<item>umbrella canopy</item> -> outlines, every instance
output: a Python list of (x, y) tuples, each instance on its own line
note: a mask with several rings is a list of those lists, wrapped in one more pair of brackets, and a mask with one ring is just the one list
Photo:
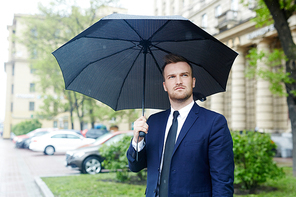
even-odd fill
[(163, 80), (161, 68), (164, 63), (164, 56), (169, 53), (177, 54), (186, 58), (193, 65), (193, 75), (196, 79), (196, 85), (193, 91), (194, 99), (203, 99), (208, 96), (216, 93), (225, 91), (228, 77), (230, 70), (237, 53), (232, 50), (222, 43), (185, 18), (180, 16), (141, 16), (118, 14), (113, 14), (103, 18), (87, 29), (53, 52), (53, 54), (57, 60), (62, 72), (66, 89), (76, 91), (88, 96), (96, 99), (106, 104), (115, 110), (141, 108), (166, 109), (170, 107), (168, 96), (164, 90), (162, 84)]

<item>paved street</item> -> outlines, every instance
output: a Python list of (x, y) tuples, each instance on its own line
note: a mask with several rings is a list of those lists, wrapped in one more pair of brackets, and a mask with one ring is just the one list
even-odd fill
[(42, 197), (42, 195), (34, 180), (35, 177), (49, 176), (53, 176), (70, 175), (79, 174), (78, 171), (72, 170), (64, 167), (65, 154), (56, 154), (52, 156), (47, 156), (40, 152), (33, 152), (29, 150), (25, 149), (17, 149), (12, 141), (0, 138), (0, 197)]

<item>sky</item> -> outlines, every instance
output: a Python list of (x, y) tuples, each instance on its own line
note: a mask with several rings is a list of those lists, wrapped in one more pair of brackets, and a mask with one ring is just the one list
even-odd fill
[[(6, 1), (2, 0), (2, 5), (0, 8), (0, 67), (0, 122), (4, 121), (5, 113), (6, 86), (6, 74), (4, 68), (4, 63), (8, 61), (8, 39), (7, 41), (8, 33), (7, 26), (12, 25), (13, 19), (14, 14), (34, 14), (38, 12), (38, 2), (42, 2), (42, 4), (49, 2), (49, 0), (12, 0)], [(128, 14), (143, 15), (152, 15), (153, 5), (153, 0), (120, 0), (119, 4), (128, 9)], [(84, 0), (77, 0), (78, 3), (86, 1)]]

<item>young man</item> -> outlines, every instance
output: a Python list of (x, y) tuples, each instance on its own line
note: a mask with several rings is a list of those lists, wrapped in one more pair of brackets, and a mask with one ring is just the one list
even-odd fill
[[(164, 197), (171, 196), (196, 196), (209, 197), (213, 196), (226, 197), (233, 196), (234, 165), (233, 156), (233, 145), (231, 136), (224, 116), (201, 107), (194, 102), (192, 93), (196, 80), (192, 75), (192, 68), (189, 62), (181, 56), (170, 54), (165, 57), (165, 63), (163, 67), (163, 74), (164, 80), (163, 84), (164, 90), (168, 93), (171, 109), (152, 115), (146, 120), (143, 116), (136, 120), (134, 124), (134, 136), (127, 153), (130, 169), (135, 173), (147, 167), (147, 180), (146, 197), (156, 196)], [(139, 130), (146, 133), (145, 139), (139, 136)], [(138, 150), (138, 160), (136, 160), (136, 150)], [(173, 138), (173, 142), (172, 149), (170, 145)], [(169, 133), (175, 133), (173, 137)], [(139, 141), (139, 146), (137, 147), (137, 141)]]

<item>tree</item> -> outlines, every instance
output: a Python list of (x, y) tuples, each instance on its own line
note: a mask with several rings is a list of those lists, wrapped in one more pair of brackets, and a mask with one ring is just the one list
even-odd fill
[[(291, 0), (257, 0), (257, 7), (255, 8), (256, 16), (252, 21), (255, 21), (258, 27), (265, 25), (273, 24), (278, 34), (278, 38), (280, 42), (283, 53), (285, 56), (285, 64), (277, 68), (277, 73), (272, 75), (272, 72), (261, 72), (258, 76), (270, 81), (272, 91), (280, 94), (281, 91), (285, 89), (284, 95), (287, 96), (287, 100), (289, 115), (291, 121), (291, 125), (293, 138), (293, 145), (294, 147), (292, 155), (293, 157), (293, 173), (296, 177), (296, 113), (296, 48), (295, 44), (293, 40), (291, 30), (288, 21), (288, 19), (292, 16), (296, 9), (295, 1)], [(281, 86), (280, 83), (284, 85), (285, 88), (278, 88)], [(277, 58), (281, 56), (278, 53)], [(278, 52), (272, 53), (274, 54)]]
[(51, 53), (63, 44), (94, 23), (100, 18), (98, 10), (103, 7), (103, 6), (112, 2), (111, 0), (90, 0), (88, 8), (82, 9), (76, 4), (69, 0), (57, 0), (50, 2), (49, 6), (39, 5), (40, 15), (25, 18), (25, 22), (27, 28), (20, 40), (27, 48), (29, 52), (32, 68), (34, 68), (36, 76), (38, 76), (38, 84), (43, 93), (44, 104), (41, 108), (40, 116), (49, 119), (63, 112), (67, 111), (70, 113), (71, 123), (71, 128), (74, 129), (74, 114), (76, 114), (80, 122), (80, 129), (82, 130), (86, 117), (90, 117), (91, 124), (94, 124), (95, 120), (94, 111), (99, 107), (94, 107), (95, 103), (92, 99), (84, 95), (75, 92), (64, 90), (64, 84), (60, 69), (57, 63)]

